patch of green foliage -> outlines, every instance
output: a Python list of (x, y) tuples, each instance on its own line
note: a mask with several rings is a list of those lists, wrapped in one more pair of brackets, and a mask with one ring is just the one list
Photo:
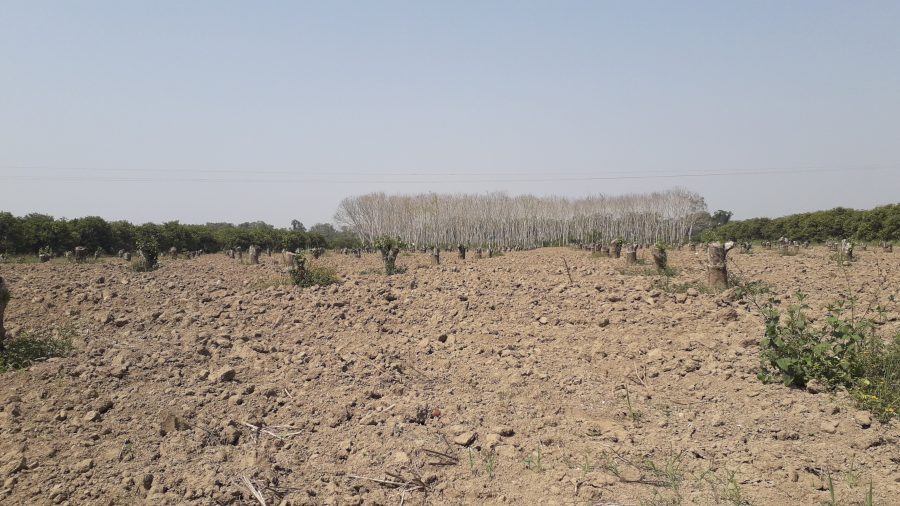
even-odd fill
[(73, 328), (69, 327), (59, 328), (60, 329), (35, 332), (21, 332), (13, 339), (4, 342), (4, 350), (0, 352), (0, 373), (26, 368), (35, 362), (53, 357), (64, 357), (69, 355), (73, 350), (72, 340), (77, 334)]
[(134, 260), (132, 264), (132, 269), (136, 271), (147, 272), (154, 270), (158, 266), (159, 248), (159, 244), (155, 235), (151, 234), (143, 234), (136, 242), (135, 244), (139, 251), (139, 257)]
[(294, 264), (289, 271), (290, 278), (293, 284), (300, 287), (323, 286), (327, 286), (339, 282), (339, 279), (334, 269), (322, 266), (307, 266), (306, 258), (301, 255), (294, 256)]
[(108, 221), (96, 216), (72, 219), (57, 218), (47, 215), (34, 213), (23, 216), (15, 216), (8, 212), (0, 212), (0, 253), (34, 256), (41, 247), (48, 247), (57, 252), (73, 251), (76, 246), (81, 246), (92, 252), (100, 248), (108, 252), (115, 252), (119, 250), (136, 251), (135, 242), (142, 235), (152, 234), (157, 238), (160, 251), (167, 251), (174, 246), (179, 251), (192, 251), (203, 250), (210, 252), (239, 247), (246, 249), (252, 244), (278, 251), (285, 249), (291, 251), (315, 247), (352, 248), (360, 245), (354, 233), (348, 229), (337, 230), (329, 224), (315, 224), (308, 231), (298, 222), (290, 228), (278, 228), (264, 222), (228, 223), (184, 224), (174, 221), (159, 224), (149, 223), (138, 225), (125, 221)]
[(781, 379), (787, 386), (804, 387), (813, 379), (831, 389), (843, 387), (849, 390), (861, 406), (884, 420), (894, 417), (900, 409), (900, 334), (888, 343), (875, 333), (873, 321), (854, 316), (852, 299), (839, 302), (828, 307), (823, 325), (813, 326), (805, 314), (809, 308), (805, 303), (805, 294), (797, 293), (797, 304), (791, 305), (784, 315), (771, 301), (760, 306), (766, 325), (765, 335), (760, 344), (761, 369), (758, 376), (764, 383)]
[(738, 221), (729, 221), (705, 232), (704, 240), (738, 239), (751, 240), (776, 240), (781, 237), (787, 237), (793, 240), (823, 242), (835, 238), (851, 238), (864, 241), (893, 241), (900, 240), (900, 204), (893, 204), (866, 210), (857, 210), (839, 207), (829, 210), (797, 214), (772, 219), (768, 218), (756, 218)]
[(399, 237), (381, 236), (374, 241), (373, 245), (381, 254), (384, 265), (384, 274), (388, 276), (398, 273), (398, 269), (396, 265), (396, 260), (401, 250), (407, 246)]

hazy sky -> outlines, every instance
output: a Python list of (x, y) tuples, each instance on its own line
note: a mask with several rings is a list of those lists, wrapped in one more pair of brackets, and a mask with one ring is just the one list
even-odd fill
[(682, 186), (704, 194), (711, 209), (731, 209), (739, 219), (842, 206), (866, 208), (900, 199), (900, 2), (843, 1), (647, 2), (409, 1), (405, 2), (31, 1), (0, 1), (0, 209), (20, 214), (35, 211), (70, 217), (92, 214), (141, 222), (177, 219), (183, 222), (264, 220), (285, 227), (295, 217), (308, 224), (330, 220), (342, 197), (367, 192), (506, 192), (572, 195), (647, 191)]

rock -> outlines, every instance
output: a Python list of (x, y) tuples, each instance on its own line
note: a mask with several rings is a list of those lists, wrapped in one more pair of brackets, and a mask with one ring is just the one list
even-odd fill
[(456, 436), (453, 440), (454, 443), (461, 446), (468, 446), (472, 444), (477, 438), (477, 434), (468, 430), (467, 432), (463, 432)]
[(688, 288), (686, 292), (686, 295), (691, 297), (695, 297), (699, 296), (699, 292), (697, 289), (693, 288)]
[(538, 320), (540, 324), (544, 325), (548, 323), (548, 321), (547, 317), (542, 316)]
[(809, 393), (816, 394), (824, 391), (825, 387), (818, 381), (813, 379), (807, 382), (806, 389)]
[(18, 454), (0, 468), (0, 476), (6, 477), (16, 473), (26, 468), (26, 464), (27, 464), (25, 456), (21, 454)]
[(872, 417), (868, 412), (860, 411), (855, 414), (854, 419), (861, 427), (865, 429), (870, 427), (872, 423)]
[(162, 413), (160, 428), (160, 435), (164, 436), (178, 431), (187, 429), (189, 427), (184, 418), (172, 412), (168, 411)]
[(101, 416), (100, 413), (94, 410), (91, 410), (86, 413), (83, 417), (83, 421), (88, 422), (94, 422), (100, 420)]
[(235, 378), (236, 372), (233, 368), (227, 366), (220, 369), (211, 375), (211, 379), (215, 382), (226, 382), (231, 381)]
[(681, 304), (686, 302), (687, 298), (687, 294), (683, 293), (679, 293), (675, 294), (675, 302)]
[(77, 463), (72, 469), (77, 473), (82, 474), (88, 471), (94, 467), (94, 463), (93, 459), (87, 458)]
[(820, 428), (824, 433), (832, 434), (836, 433), (839, 424), (835, 421), (824, 421), (820, 424)]
[(490, 433), (484, 437), (482, 442), (485, 447), (493, 449), (494, 448), (501, 443), (502, 439), (500, 435), (496, 433)]
[(411, 460), (408, 454), (401, 451), (399, 451), (394, 453), (392, 457), (391, 462), (396, 465), (404, 465), (409, 464)]
[(154, 476), (153, 475), (148, 473), (149, 474), (145, 474), (142, 478), (141, 484), (142, 486), (145, 490), (149, 490), (152, 486), (154, 480)]
[(62, 503), (64, 501), (68, 498), (68, 492), (67, 492), (64, 484), (60, 483), (53, 486), (50, 490), (48, 495), (52, 501), (56, 504)]
[(513, 436), (515, 432), (514, 432), (513, 428), (505, 425), (494, 427), (494, 432), (504, 437), (509, 437)]

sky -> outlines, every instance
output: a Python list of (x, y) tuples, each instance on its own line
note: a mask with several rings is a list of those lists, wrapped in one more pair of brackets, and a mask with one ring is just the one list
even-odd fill
[(735, 218), (771, 216), (843, 206), (864, 209), (900, 200), (900, 2), (850, 1), (430, 1), (87, 1), (0, 1), (0, 209), (19, 214), (38, 212), (71, 218), (88, 215), (142, 222), (266, 221), (278, 226), (331, 221), (342, 198), (365, 193), (469, 192), (576, 196), (656, 191), (678, 186), (703, 194), (710, 209), (732, 210)]

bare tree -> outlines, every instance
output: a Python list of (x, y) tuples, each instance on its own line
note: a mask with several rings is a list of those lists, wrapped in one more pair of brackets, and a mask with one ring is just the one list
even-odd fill
[(483, 195), (457, 194), (389, 195), (376, 193), (346, 198), (341, 203), (334, 219), (355, 232), (364, 243), (371, 244), (376, 238), (384, 236), (398, 237), (417, 250), (426, 244), (442, 247), (459, 244), (499, 250), (508, 249), (528, 249), (542, 246), (592, 242), (606, 243), (619, 238), (631, 243), (649, 244), (659, 242), (673, 244), (688, 241), (698, 219), (706, 214), (706, 204), (698, 194), (680, 188), (664, 192), (610, 196), (600, 195), (575, 199), (526, 195), (511, 197), (501, 193)]

